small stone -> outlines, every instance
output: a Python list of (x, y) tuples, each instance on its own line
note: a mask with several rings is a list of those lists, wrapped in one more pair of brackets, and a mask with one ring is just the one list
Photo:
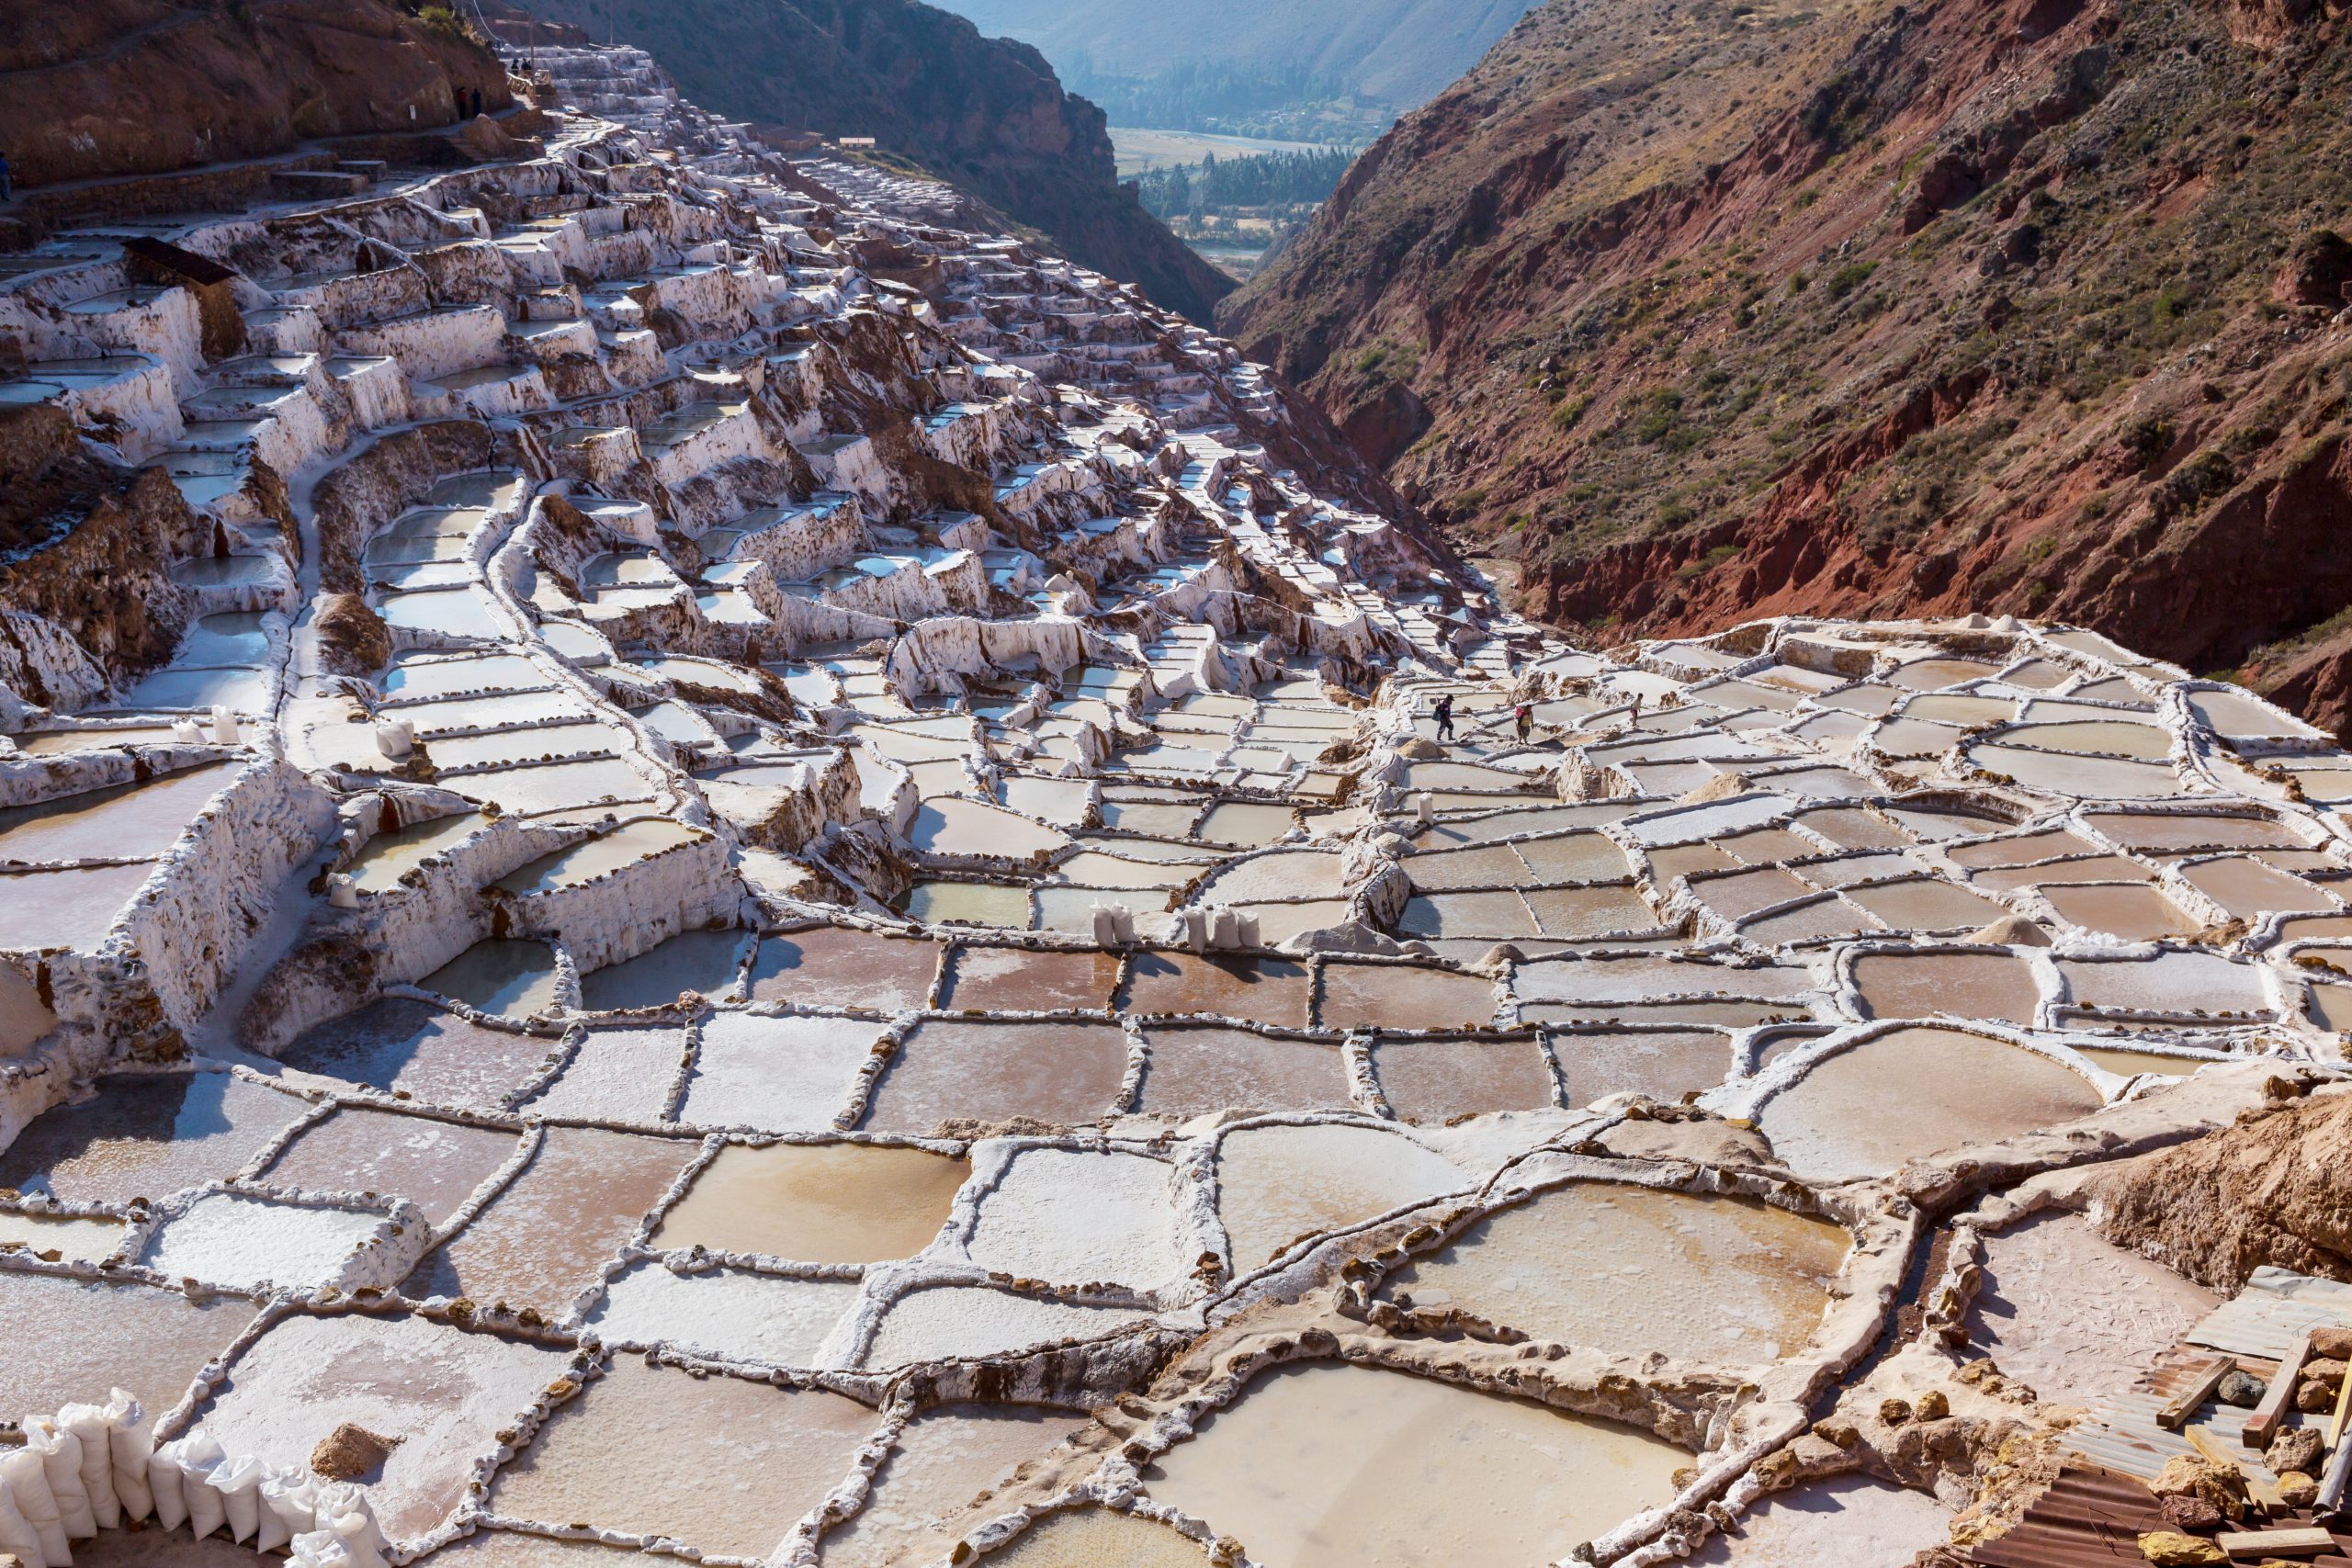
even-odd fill
[(2138, 1545), (2145, 1561), (2161, 1568), (2197, 1568), (2200, 1565), (2227, 1563), (2226, 1554), (2214, 1542), (2168, 1530), (2142, 1533), (2138, 1538)]
[(2280, 1501), (2290, 1509), (2308, 1508), (2317, 1502), (2319, 1492), (2318, 1484), (2311, 1474), (2299, 1471), (2290, 1471), (2279, 1474), (2278, 1492)]
[(2299, 1383), (2294, 1399), (2295, 1409), (2305, 1414), (2318, 1414), (2331, 1410), (2335, 1399), (2335, 1387), (2325, 1382), (2314, 1379), (2306, 1379)]
[(2282, 1476), (2291, 1472), (2312, 1473), (2318, 1470), (2324, 1451), (2324, 1440), (2321, 1432), (2312, 1427), (2286, 1429), (2274, 1440), (2266, 1453), (2264, 1462), (2273, 1472)]
[(1815, 1424), (1814, 1432), (1838, 1450), (1849, 1450), (1860, 1441), (1860, 1433), (1851, 1423), (1840, 1420), (1830, 1420)]
[(2209, 1532), (2219, 1529), (2224, 1521), (2219, 1508), (2203, 1497), (2188, 1495), (2164, 1497), (2159, 1503), (2159, 1513), (2167, 1528), (2188, 1533)]
[(2352, 1327), (2323, 1326), (2312, 1331), (2312, 1352), (2315, 1357), (2341, 1362), (2352, 1362)]
[(2226, 1374), (2217, 1387), (2216, 1397), (2221, 1403), (2238, 1408), (2253, 1408), (2258, 1405), (2266, 1391), (2264, 1382), (2241, 1371)]
[(333, 1481), (344, 1482), (357, 1479), (378, 1469), (401, 1439), (381, 1437), (348, 1421), (339, 1426), (313, 1450), (309, 1467), (315, 1472)]
[(1928, 1390), (1917, 1400), (1916, 1414), (1920, 1421), (1940, 1420), (1951, 1413), (1949, 1397), (1939, 1390)]
[(1913, 1412), (1909, 1403), (1899, 1398), (1889, 1398), (1882, 1402), (1879, 1412), (1881, 1422), (1891, 1427), (1901, 1426), (1912, 1418)]

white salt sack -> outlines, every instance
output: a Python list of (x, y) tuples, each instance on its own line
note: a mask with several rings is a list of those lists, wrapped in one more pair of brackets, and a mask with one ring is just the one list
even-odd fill
[(295, 1537), (311, 1533), (320, 1528), (315, 1507), (320, 1483), (307, 1468), (289, 1466), (264, 1479), (261, 1491), (265, 1515), (258, 1550), (266, 1551), (288, 1544)]
[(364, 1489), (351, 1483), (334, 1483), (320, 1487), (317, 1511), (322, 1524), (335, 1534), (356, 1568), (389, 1568), (384, 1554), (385, 1542)]
[(13, 1494), (4, 1481), (0, 1481), (0, 1553), (11, 1553), (22, 1561), (27, 1568), (48, 1568), (48, 1559), (39, 1534), (16, 1504)]
[(59, 1508), (46, 1479), (46, 1468), (42, 1456), (28, 1447), (11, 1451), (0, 1451), (0, 1482), (5, 1482), (17, 1507), (35, 1533), (49, 1568), (71, 1563), (71, 1552)]
[(187, 1514), (187, 1522), (196, 1538), (202, 1540), (227, 1523), (223, 1497), (208, 1484), (212, 1471), (226, 1456), (211, 1434), (200, 1428), (157, 1450), (159, 1455), (170, 1458), (180, 1471), (182, 1492)]
[(143, 1521), (154, 1511), (148, 1472), (153, 1451), (153, 1434), (143, 1422), (143, 1410), (139, 1401), (125, 1390), (113, 1389), (105, 1409), (108, 1449), (115, 1487), (124, 1518), (132, 1522)]
[(97, 1532), (88, 1494), (80, 1477), (80, 1441), (51, 1417), (28, 1416), (22, 1424), (28, 1450), (40, 1456), (43, 1471), (68, 1539), (88, 1539)]
[(249, 1455), (228, 1459), (212, 1470), (207, 1484), (221, 1497), (226, 1520), (233, 1540), (242, 1544), (257, 1534), (261, 1506), (259, 1487), (266, 1470), (261, 1461)]
[(121, 1511), (114, 1486), (110, 1436), (104, 1408), (92, 1404), (68, 1404), (60, 1409), (56, 1419), (60, 1427), (73, 1435), (78, 1445), (80, 1477), (98, 1529), (114, 1529), (121, 1528)]

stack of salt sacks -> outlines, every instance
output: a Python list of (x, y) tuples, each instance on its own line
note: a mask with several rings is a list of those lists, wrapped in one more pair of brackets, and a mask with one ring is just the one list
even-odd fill
[(78, 1404), (23, 1421), (24, 1445), (0, 1456), (0, 1552), (12, 1553), (28, 1568), (71, 1568), (71, 1541), (153, 1517), (167, 1531), (187, 1524), (198, 1540), (225, 1528), (232, 1540), (261, 1551), (289, 1550), (295, 1568), (386, 1568), (385, 1545), (363, 1490), (355, 1484), (325, 1482), (303, 1468), (275, 1469), (254, 1458), (232, 1458), (201, 1428), (157, 1449), (135, 1398), (118, 1388), (107, 1405)]

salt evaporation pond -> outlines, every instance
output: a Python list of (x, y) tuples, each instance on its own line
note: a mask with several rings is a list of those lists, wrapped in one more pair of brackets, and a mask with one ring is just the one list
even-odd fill
[[(98, 579), (18, 615), (28, 658), (71, 676), (0, 698), (0, 1411), (21, 1416), (129, 1390), (175, 1436), (198, 1421), (248, 1459), (299, 1466), (346, 1419), (398, 1442), (359, 1483), (400, 1559), (500, 1568), (603, 1568), (652, 1554), (866, 1568), (887, 1563), (1510, 1563), (1793, 1551), (1823, 1490), (1745, 1504), (1773, 1446), (1851, 1416), (1859, 1464), (1913, 1477), (1881, 1400), (1941, 1371), (1942, 1333), (1887, 1337), (1982, 1283), (1962, 1264), (1972, 1204), (2075, 1194), (2121, 1152), (2177, 1144), (2345, 1070), (2352, 764), (2303, 720), (2066, 626), (1774, 619), (1661, 643), (1577, 649), (1468, 589), (1416, 530), (1309, 488), (1292, 409), (1232, 348), (1059, 256), (955, 229), (919, 181), (827, 159), (822, 200), (625, 47), (538, 46), (566, 118), (519, 164), (388, 171), (401, 196), (286, 195), (254, 211), (153, 220), (280, 301), (248, 325), (318, 347), (211, 364), (194, 316), (119, 280), (119, 237), (65, 235), (36, 257), (91, 333), (147, 345), (119, 365), (27, 364), (42, 397), (169, 374), (203, 419), (156, 457), (198, 515), (164, 562), (176, 649), (89, 635), (123, 621)], [(1955, 1433), (1939, 1497), (1994, 1472), (1981, 1433), (2042, 1435), (2075, 1330), (2030, 1289), (1979, 1351), (2022, 1395)], [(413, 313), (416, 269), (355, 266), (488, 223), (495, 239), (441, 247), (466, 299)], [(253, 1551), (154, 1530), (74, 1542), (96, 1563)], [(342, 637), (322, 598), (355, 590), (390, 636)], [(944, 471), (983, 477), (988, 514), (933, 505)], [(249, 492), (264, 461), (287, 474), (293, 527)]]
[(1337, 1568), (1356, 1563), (1538, 1565), (1554, 1561), (1673, 1493), (1673, 1472), (1689, 1462), (1689, 1454), (1645, 1433), (1406, 1374), (1343, 1366), (1290, 1366), (1264, 1375), (1144, 1475), (1147, 1494), (1235, 1535), (1265, 1568)]
[(1477, 1221), (1430, 1258), (1418, 1258), (1383, 1281), (1384, 1295), (1419, 1309), (1453, 1309), (1544, 1338), (1624, 1355), (1657, 1351), (1730, 1365), (1767, 1361), (1799, 1350), (1817, 1325), (1851, 1238), (1842, 1227), (1750, 1199), (1707, 1197), (1601, 1182), (1579, 1182)]

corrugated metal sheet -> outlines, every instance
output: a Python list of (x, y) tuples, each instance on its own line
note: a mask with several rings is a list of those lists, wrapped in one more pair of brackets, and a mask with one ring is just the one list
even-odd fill
[[(2276, 1478), (2260, 1462), (2260, 1455), (2243, 1447), (2241, 1435), (2247, 1410), (2208, 1403), (2180, 1432), (2167, 1431), (2157, 1425), (2156, 1415), (2172, 1394), (2161, 1389), (2115, 1395), (2093, 1404), (2090, 1416), (2065, 1434), (2066, 1446), (2094, 1464), (2127, 1475), (2151, 1481), (2167, 1460), (2188, 1453), (2223, 1458), (2243, 1467), (2258, 1489), (2275, 1487)], [(2311, 1424), (2316, 1418), (2298, 1416), (2290, 1425)]]
[(2255, 1272), (2243, 1292), (2196, 1325), (2186, 1337), (2188, 1342), (2229, 1353), (2274, 1362), (2283, 1358), (2306, 1328), (2329, 1325), (2352, 1325), (2352, 1287), (2265, 1266)]
[[(2093, 1469), (2069, 1469), (2029, 1509), (2018, 1526), (2003, 1537), (1973, 1549), (1970, 1561), (1994, 1568), (2114, 1568), (2122, 1564), (2145, 1564), (2136, 1542), (2141, 1532), (2164, 1528), (2154, 1498), (2142, 1483)], [(2352, 1535), (2336, 1532), (2335, 1551), (2297, 1561), (2330, 1568), (2352, 1568)], [(2271, 1521), (2278, 1528), (2310, 1525), (2308, 1512)]]

